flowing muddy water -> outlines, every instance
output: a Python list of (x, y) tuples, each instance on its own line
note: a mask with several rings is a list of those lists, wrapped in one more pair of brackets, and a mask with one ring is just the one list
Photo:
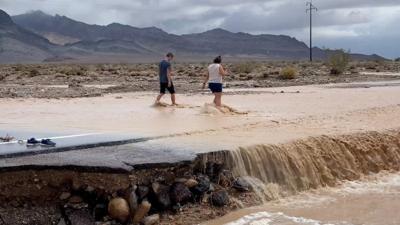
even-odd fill
[(202, 224), (205, 225), (311, 225), (398, 225), (400, 220), (400, 215), (398, 212), (400, 205), (400, 173), (393, 173), (383, 172), (378, 174), (365, 177), (358, 181), (345, 182), (335, 188), (326, 188), (302, 193), (298, 195), (269, 202), (264, 205), (237, 211), (219, 219)]
[[(387, 173), (367, 176), (382, 171), (400, 171), (400, 135), (398, 131), (384, 133), (372, 132), (349, 135), (315, 137), (278, 145), (261, 145), (244, 148), (240, 148), (235, 151), (220, 152), (204, 155), (203, 162), (224, 162), (234, 175), (244, 177), (261, 200), (265, 205), (260, 207), (242, 210), (208, 224), (247, 225), (354, 225), (362, 224), (369, 225), (399, 225), (400, 217), (397, 213), (400, 206), (400, 173), (391, 174)], [(325, 188), (338, 186), (340, 188)]]

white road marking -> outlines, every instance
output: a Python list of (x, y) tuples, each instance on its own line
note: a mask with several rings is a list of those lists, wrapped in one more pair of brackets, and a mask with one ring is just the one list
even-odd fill
[[(88, 133), (86, 134), (78, 134), (74, 135), (60, 136), (53, 137), (37, 138), (37, 140), (48, 139), (56, 140), (59, 139), (73, 138), (78, 137), (91, 136), (103, 134), (104, 133)], [(6, 142), (0, 143), (0, 145), (15, 144), (20, 142), (21, 140), (15, 140), (17, 141)], [(27, 140), (22, 140), (22, 142), (21, 144), (23, 144), (27, 142)]]

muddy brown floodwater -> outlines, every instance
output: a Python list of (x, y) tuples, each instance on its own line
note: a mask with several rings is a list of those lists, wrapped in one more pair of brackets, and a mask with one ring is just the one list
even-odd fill
[[(222, 112), (209, 104), (212, 98), (208, 93), (178, 95), (179, 106), (161, 105), (153, 106), (155, 93), (143, 92), (107, 95), (102, 97), (67, 99), (0, 99), (0, 105), (5, 106), (0, 112), (1, 132), (16, 131), (72, 133), (77, 134), (96, 132), (104, 134), (123, 133), (127, 135), (141, 135), (152, 139), (115, 148), (100, 148), (61, 152), (49, 152), (37, 155), (0, 159), (0, 165), (7, 169), (43, 165), (55, 165), (61, 161), (70, 167), (90, 165), (95, 167), (117, 162), (124, 165), (128, 175), (137, 173), (136, 167), (127, 161), (129, 157), (151, 164), (154, 155), (168, 155), (190, 153), (194, 155), (186, 164), (188, 171), (179, 170), (181, 174), (198, 179), (196, 172), (192, 167), (194, 163), (204, 165), (202, 172), (207, 173), (210, 166), (218, 165), (251, 185), (252, 194), (231, 190), (233, 179), (228, 179), (224, 187), (220, 173), (214, 182), (217, 190), (228, 189), (231, 196), (229, 208), (210, 208), (206, 198), (200, 205), (185, 206), (178, 214), (163, 220), (164, 224), (197, 224), (225, 214), (235, 208), (263, 203), (258, 207), (239, 210), (215, 221), (208, 221), (207, 225), (227, 224), (238, 225), (398, 225), (399, 215), (395, 212), (399, 208), (400, 174), (400, 81), (381, 82), (252, 89), (228, 89), (223, 99), (226, 105)], [(145, 178), (156, 180), (159, 173), (153, 168), (143, 172)], [(140, 182), (144, 177), (133, 176), (134, 182)], [(23, 188), (23, 182), (15, 182)], [(190, 216), (194, 213), (201, 216)]]
[(344, 182), (336, 188), (324, 188), (299, 194), (299, 195), (273, 201), (261, 206), (240, 210), (216, 220), (202, 224), (205, 225), (219, 225), (223, 224), (230, 225), (362, 225), (398, 225), (400, 220), (400, 216), (398, 212), (400, 205), (400, 173), (393, 173), (383, 172), (378, 174), (367, 176), (357, 181), (349, 182)]

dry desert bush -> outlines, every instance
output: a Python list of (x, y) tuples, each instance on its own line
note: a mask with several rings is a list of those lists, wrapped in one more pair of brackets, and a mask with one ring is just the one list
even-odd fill
[(333, 75), (339, 75), (343, 74), (346, 70), (349, 64), (350, 60), (350, 56), (347, 51), (341, 50), (337, 50), (332, 53), (331, 54), (328, 59), (328, 62), (330, 66), (330, 73)]
[(280, 76), (278, 76), (282, 79), (288, 80), (291, 79), (295, 79), (297, 75), (298, 72), (297, 71), (294, 67), (286, 66), (288, 67), (283, 68), (280, 73)]

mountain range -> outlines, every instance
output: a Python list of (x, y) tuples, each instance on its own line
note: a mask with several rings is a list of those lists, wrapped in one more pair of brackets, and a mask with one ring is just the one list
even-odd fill
[[(0, 10), (0, 63), (56, 61), (73, 60), (84, 62), (89, 61), (100, 61), (104, 62), (115, 61), (144, 61), (157, 59), (167, 52), (174, 52), (182, 59), (199, 59), (222, 55), (232, 58), (263, 59), (294, 59), (298, 60), (307, 59), (310, 50), (306, 44), (291, 37), (283, 35), (255, 35), (244, 33), (235, 33), (221, 29), (214, 29), (201, 33), (182, 35), (171, 34), (155, 27), (141, 28), (115, 23), (110, 24), (106, 26), (92, 25), (77, 21), (67, 17), (58, 15), (53, 16), (40, 11), (32, 11), (25, 14), (10, 17), (6, 12)], [(372, 60), (382, 59), (382, 57), (375, 55), (352, 54), (354, 58)], [(327, 51), (317, 48), (313, 49), (315, 57), (321, 59), (326, 57)]]

